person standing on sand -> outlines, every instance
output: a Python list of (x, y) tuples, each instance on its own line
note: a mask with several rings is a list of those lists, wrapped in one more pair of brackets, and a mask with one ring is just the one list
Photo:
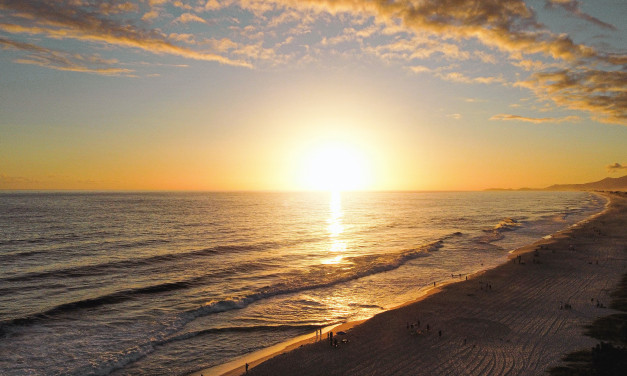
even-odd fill
[(245, 363), (245, 370), (246, 374), (248, 374), (249, 364), (247, 363)]

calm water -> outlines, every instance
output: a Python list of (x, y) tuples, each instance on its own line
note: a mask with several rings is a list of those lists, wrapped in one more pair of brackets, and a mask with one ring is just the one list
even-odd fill
[(364, 318), (414, 298), (435, 281), (451, 281), (451, 274), (468, 273), (504, 262), (508, 251), (569, 226), (601, 210), (606, 200), (592, 194), (577, 192), (471, 192), (462, 193), (120, 193), (0, 193), (0, 375), (184, 374), (226, 362), (232, 358), (313, 330), (317, 326)]

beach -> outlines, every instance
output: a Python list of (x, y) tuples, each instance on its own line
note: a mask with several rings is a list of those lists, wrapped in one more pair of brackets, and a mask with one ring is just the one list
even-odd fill
[[(246, 358), (251, 367), (247, 373), (251, 375), (405, 375), (409, 374), (440, 375), (536, 375), (561, 364), (561, 358), (569, 352), (594, 346), (598, 341), (583, 335), (584, 327), (597, 318), (616, 312), (609, 309), (610, 293), (625, 272), (627, 263), (627, 197), (626, 193), (602, 193), (610, 199), (607, 209), (593, 218), (512, 253), (509, 261), (493, 269), (458, 279), (459, 283), (451, 283), (418, 301), (379, 314), (349, 330), (342, 328), (345, 334), (336, 334), (337, 345), (333, 346), (324, 332), (319, 341), (310, 338), (279, 351), (268, 359), (269, 353), (257, 360)], [(237, 375), (245, 373), (242, 365), (224, 374)]]

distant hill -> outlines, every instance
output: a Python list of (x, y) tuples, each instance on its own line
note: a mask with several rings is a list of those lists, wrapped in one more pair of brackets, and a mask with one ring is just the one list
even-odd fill
[(596, 182), (587, 183), (583, 184), (558, 184), (545, 188), (545, 190), (559, 191), (568, 190), (627, 190), (627, 175), (622, 177), (616, 178), (611, 178), (609, 177)]
[(535, 189), (531, 188), (509, 189), (495, 188), (485, 189), (488, 191), (519, 191), (538, 190), (561, 191), (584, 190), (620, 190), (627, 191), (627, 175), (619, 178), (611, 178), (609, 177), (595, 182), (580, 184), (558, 184), (550, 186), (546, 188)]

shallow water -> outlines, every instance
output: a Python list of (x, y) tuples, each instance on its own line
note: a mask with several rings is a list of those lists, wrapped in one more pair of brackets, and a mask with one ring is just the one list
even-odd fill
[(464, 274), (499, 264), (511, 250), (576, 223), (603, 208), (605, 200), (591, 193), (573, 192), (356, 193), (15, 193), (0, 193), (0, 373), (9, 375), (182, 374), (223, 363), (237, 356), (334, 323), (363, 318), (413, 299), (434, 282), (451, 281), (451, 274)]

